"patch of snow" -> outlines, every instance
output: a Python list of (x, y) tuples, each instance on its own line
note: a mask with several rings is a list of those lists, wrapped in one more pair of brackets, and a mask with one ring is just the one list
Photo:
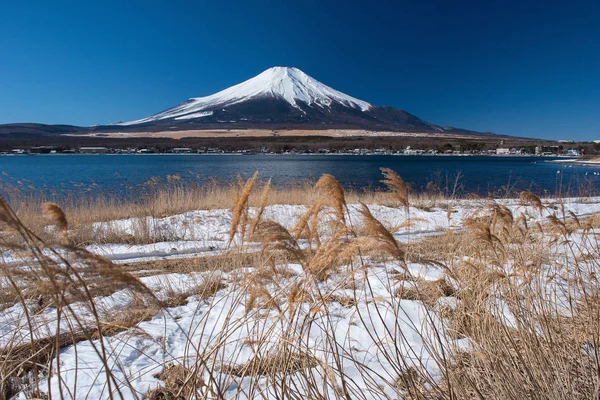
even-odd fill
[(174, 118), (174, 119), (179, 120), (190, 119), (204, 117), (213, 115), (213, 111), (200, 111), (202, 112), (198, 112), (185, 115)]

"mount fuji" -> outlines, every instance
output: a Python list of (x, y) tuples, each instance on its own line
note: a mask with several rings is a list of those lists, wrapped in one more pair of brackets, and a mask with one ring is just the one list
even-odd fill
[(202, 129), (360, 129), (378, 131), (439, 133), (453, 133), (483, 135), (481, 133), (449, 127), (444, 127), (429, 123), (403, 110), (391, 107), (381, 107), (345, 94), (322, 83), (297, 68), (287, 67), (273, 67), (248, 80), (209, 96), (190, 99), (180, 104), (148, 117), (126, 122), (119, 122), (108, 126), (96, 127), (105, 130), (144, 131)]
[(65, 125), (23, 124), (12, 124), (0, 125), (0, 136), (11, 135), (18, 137), (24, 135), (48, 135), (98, 133), (135, 133), (197, 130), (298, 130), (315, 131), (336, 129), (407, 133), (448, 134), (483, 136), (492, 134), (436, 125), (423, 120), (401, 109), (378, 106), (345, 94), (326, 85), (296, 68), (288, 67), (273, 67), (250, 79), (209, 96), (193, 98), (159, 113), (132, 121), (86, 127)]
[(307, 115), (310, 108), (317, 107), (330, 109), (334, 105), (339, 105), (361, 111), (367, 111), (373, 106), (365, 101), (354, 98), (325, 85), (296, 68), (282, 67), (273, 67), (246, 81), (207, 97), (192, 98), (181, 104), (149, 117), (129, 122), (119, 123), (117, 125), (132, 125), (158, 121), (167, 119), (178, 120), (201, 118), (213, 115), (215, 111), (250, 101), (263, 100), (273, 100), (286, 102), (291, 111), (299, 112), (303, 115)]

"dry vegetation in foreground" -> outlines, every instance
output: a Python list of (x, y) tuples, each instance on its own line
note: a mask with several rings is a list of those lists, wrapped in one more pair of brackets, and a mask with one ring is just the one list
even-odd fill
[[(128, 188), (126, 193), (113, 196), (109, 195), (95, 196), (91, 195), (96, 188), (94, 183), (90, 187), (74, 186), (72, 190), (64, 189), (54, 194), (29, 186), (25, 181), (13, 184), (3, 181), (0, 186), (8, 203), (18, 216), (20, 221), (44, 240), (55, 240), (55, 236), (46, 230), (47, 219), (40, 218), (42, 205), (49, 202), (58, 202), (69, 223), (69, 236), (71, 244), (80, 245), (111, 243), (142, 244), (154, 243), (157, 239), (152, 234), (155, 227), (145, 217), (161, 218), (196, 210), (211, 210), (227, 208), (239, 187), (239, 182), (221, 182), (210, 178), (197, 183), (179, 175), (168, 175), (164, 178), (154, 177), (142, 185)], [(454, 200), (480, 198), (476, 193), (465, 193), (460, 172), (454, 175), (440, 173), (435, 174), (424, 190), (420, 191), (413, 190), (410, 184), (406, 184), (406, 197), (412, 207), (429, 210), (435, 207), (445, 207)], [(252, 186), (247, 203), (250, 207), (279, 204), (294, 205), (312, 205), (320, 198), (321, 194), (314, 181), (293, 182), (283, 187), (271, 187), (268, 181), (257, 180)], [(392, 198), (382, 189), (345, 189), (345, 198), (348, 204), (363, 203), (396, 206), (398, 200)], [(572, 183), (559, 184), (555, 197), (563, 197), (565, 192), (571, 197), (589, 197), (599, 195), (592, 181), (576, 183), (574, 188)], [(139, 222), (131, 233), (108, 230), (97, 232), (93, 223), (138, 217)], [(488, 194), (487, 198), (518, 198), (519, 192), (509, 183), (496, 191)], [(164, 240), (175, 239), (172, 232), (165, 232)]]
[[(160, 297), (135, 275), (136, 265), (118, 266), (71, 243), (66, 234), (73, 217), (88, 221), (117, 217), (106, 208), (91, 216), (53, 205), (45, 205), (46, 218), (53, 220), (52, 240), (38, 236), (27, 224), (42, 225), (27, 212), (16, 213), (1, 199), (2, 250), (26, 259), (29, 266), (3, 261), (1, 279), (7, 308), (20, 306), (24, 313), (22, 334), (15, 334), (0, 350), (0, 398), (13, 396), (66, 398), (86, 397), (84, 389), (74, 392), (80, 371), (61, 370), (62, 349), (83, 342), (89, 343), (104, 366), (98, 379), (106, 381), (103, 397), (162, 399), (233, 398), (325, 399), (398, 398), (425, 400), (452, 399), (596, 399), (600, 397), (600, 317), (598, 215), (582, 219), (559, 208), (550, 213), (538, 197), (525, 191), (520, 198), (529, 210), (519, 215), (490, 199), (464, 223), (462, 230), (403, 244), (369, 212), (369, 200), (409, 209), (414, 201), (406, 184), (393, 170), (382, 170), (389, 191), (365, 197), (346, 193), (333, 176), (325, 175), (299, 198), (310, 206), (292, 229), (262, 218), (264, 206), (272, 202), (294, 202), (265, 185), (258, 185), (256, 176), (207, 197), (222, 206), (233, 195), (232, 225), (229, 234), (230, 252), (213, 259), (154, 262), (151, 269), (205, 275), (191, 290), (179, 292), (173, 288)], [(115, 358), (114, 337), (123, 341), (146, 334), (139, 323), (164, 313), (165, 325), (171, 311), (191, 300), (199, 303), (196, 313), (208, 316), (182, 332), (188, 349), (183, 359), (158, 358), (152, 374), (164, 384), (141, 393), (134, 389), (134, 376), (122, 378), (112, 366)], [(128, 308), (108, 316), (100, 310), (96, 296), (107, 294), (125, 287), (133, 296)], [(51, 307), (55, 314), (54, 330), (41, 338), (37, 317)], [(348, 202), (363, 201), (360, 221), (349, 220)], [(347, 332), (338, 332), (339, 312), (354, 316)], [(144, 212), (181, 212), (167, 200)], [(421, 326), (407, 326), (406, 319), (412, 309), (419, 310)], [(414, 265), (437, 270), (436, 278), (416, 274)], [(223, 330), (209, 324), (213, 311), (224, 319)], [(369, 347), (348, 339), (353, 325)], [(250, 350), (251, 356), (239, 361), (232, 348)], [(177, 192), (196, 208), (205, 200)], [(239, 326), (253, 326), (246, 336), (238, 336)], [(22, 287), (24, 282), (39, 281), (35, 291)], [(410, 346), (416, 340), (423, 345), (420, 351)], [(199, 342), (195, 331), (207, 331)], [(258, 213), (250, 214), (249, 206), (258, 206)], [(229, 309), (219, 308), (224, 301), (232, 304)], [(260, 243), (259, 251), (249, 244)]]

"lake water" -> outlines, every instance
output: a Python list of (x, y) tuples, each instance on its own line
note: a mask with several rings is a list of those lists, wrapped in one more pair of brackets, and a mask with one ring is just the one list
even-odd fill
[(39, 155), (34, 156), (10, 156), (0, 157), (0, 188), (19, 187), (23, 190), (40, 190), (56, 196), (83, 193), (98, 195), (110, 194), (120, 196), (129, 196), (151, 178), (178, 174), (185, 183), (203, 182), (210, 177), (226, 181), (234, 180), (238, 174), (246, 177), (258, 170), (260, 179), (272, 178), (275, 185), (284, 185), (307, 179), (317, 179), (323, 173), (333, 174), (345, 187), (364, 188), (379, 187), (381, 178), (380, 167), (392, 168), (417, 189), (423, 190), (430, 181), (442, 188), (451, 187), (458, 173), (462, 193), (476, 192), (480, 195), (503, 192), (502, 186), (511, 188), (516, 192), (527, 189), (540, 193), (551, 193), (576, 194), (575, 189), (585, 185), (589, 188), (600, 189), (600, 168), (577, 165), (564, 165), (548, 162), (548, 158), (524, 157), (454, 156), (381, 156), (301, 155), (139, 155)]

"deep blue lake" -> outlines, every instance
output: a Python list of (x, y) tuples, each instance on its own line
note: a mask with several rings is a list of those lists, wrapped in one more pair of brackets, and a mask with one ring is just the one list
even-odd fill
[(323, 173), (333, 174), (345, 187), (364, 188), (380, 187), (380, 167), (392, 168), (406, 181), (412, 183), (415, 189), (424, 190), (430, 181), (442, 189), (451, 187), (458, 173), (461, 192), (466, 193), (476, 192), (480, 195), (504, 193), (506, 187), (516, 192), (526, 189), (542, 194), (562, 193), (576, 195), (579, 187), (586, 186), (588, 191), (600, 189), (600, 168), (580, 165), (565, 165), (549, 162), (549, 158), (523, 157), (458, 156), (394, 156), (298, 155), (57, 155), (38, 155), (34, 156), (10, 156), (0, 157), (0, 187), (3, 191), (12, 185), (20, 187), (24, 190), (41, 190), (53, 196), (83, 193), (95, 195), (129, 196), (151, 178), (177, 174), (181, 176), (181, 183), (201, 183), (210, 178), (226, 181), (234, 180), (238, 174), (246, 177), (258, 170), (260, 179), (272, 178), (275, 185), (284, 185), (307, 179), (316, 180)]

